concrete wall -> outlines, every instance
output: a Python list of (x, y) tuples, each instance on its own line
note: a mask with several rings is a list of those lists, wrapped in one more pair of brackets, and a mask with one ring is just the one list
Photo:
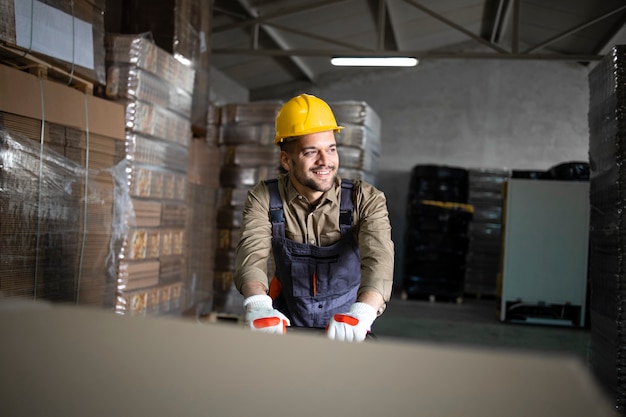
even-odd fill
[(318, 86), (307, 91), (293, 91), (281, 99), (303, 92), (315, 94), (327, 101), (360, 100), (367, 102), (379, 115), (382, 121), (382, 152), (377, 186), (387, 194), (396, 250), (396, 284), (400, 284), (402, 275), (405, 202), (411, 168), (418, 164), (432, 164), (474, 168), (496, 168), (545, 170), (558, 163), (588, 160), (588, 137), (587, 116), (589, 95), (587, 66), (568, 62), (492, 60), (459, 60), (425, 62), (414, 68), (364, 72), (361, 76), (339, 77), (319, 81)]

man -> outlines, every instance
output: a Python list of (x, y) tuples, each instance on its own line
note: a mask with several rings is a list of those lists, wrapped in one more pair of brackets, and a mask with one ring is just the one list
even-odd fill
[[(393, 282), (394, 250), (385, 195), (371, 185), (359, 180), (341, 180), (337, 175), (339, 160), (335, 136), (343, 127), (337, 125), (334, 115), (327, 103), (313, 95), (301, 94), (284, 103), (277, 116), (275, 144), (281, 146), (280, 163), (283, 173), (276, 179), (261, 182), (249, 191), (243, 214), (241, 238), (236, 251), (235, 285), (244, 297), (245, 321), (253, 330), (269, 333), (286, 333), (286, 326), (325, 328), (329, 339), (361, 342), (365, 339), (375, 319), (383, 312), (390, 297)], [(267, 275), (267, 261), (271, 251), (275, 257), (276, 272), (269, 286)]]

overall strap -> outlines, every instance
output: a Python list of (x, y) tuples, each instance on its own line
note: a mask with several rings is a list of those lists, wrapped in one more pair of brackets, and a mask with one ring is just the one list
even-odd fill
[(273, 236), (277, 238), (285, 238), (285, 223), (283, 207), (278, 187), (278, 179), (265, 180), (265, 183), (268, 187), (270, 195), (270, 210), (269, 215), (272, 227)]
[[(283, 206), (278, 187), (278, 179), (269, 179), (264, 182), (268, 187), (270, 195), (270, 210), (269, 215), (272, 226), (273, 237), (285, 237), (285, 223)], [(342, 235), (349, 231), (352, 227), (354, 203), (353, 202), (353, 182), (349, 179), (342, 179), (341, 184), (340, 215), (339, 222)]]
[(348, 179), (342, 179), (341, 184), (340, 216), (339, 222), (342, 235), (348, 231), (352, 228), (353, 214), (354, 205), (353, 200), (353, 184), (352, 180)]

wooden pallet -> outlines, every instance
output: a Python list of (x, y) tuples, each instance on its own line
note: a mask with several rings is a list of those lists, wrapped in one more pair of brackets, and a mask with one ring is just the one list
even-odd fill
[(211, 323), (222, 323), (243, 324), (243, 317), (239, 315), (235, 314), (215, 312), (211, 312), (208, 316), (207, 321)]
[(94, 83), (69, 72), (29, 53), (25, 50), (12, 46), (6, 44), (0, 43), (0, 63), (16, 69), (28, 72), (42, 79), (55, 81), (66, 84), (69, 87), (74, 88), (86, 94), (90, 95), (94, 95)]

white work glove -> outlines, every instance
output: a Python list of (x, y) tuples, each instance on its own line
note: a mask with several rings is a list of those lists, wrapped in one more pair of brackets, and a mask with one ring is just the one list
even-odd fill
[(286, 327), (291, 325), (289, 319), (281, 312), (273, 308), (271, 296), (263, 295), (255, 295), (245, 298), (243, 304), (245, 310), (244, 322), (254, 331), (266, 333), (282, 334), (286, 333)]
[(367, 333), (372, 329), (370, 328), (377, 316), (377, 311), (367, 303), (357, 302), (350, 307), (349, 313), (339, 314), (335, 314), (328, 324), (327, 331), (327, 338), (342, 341), (351, 341), (361, 342), (366, 339)]

